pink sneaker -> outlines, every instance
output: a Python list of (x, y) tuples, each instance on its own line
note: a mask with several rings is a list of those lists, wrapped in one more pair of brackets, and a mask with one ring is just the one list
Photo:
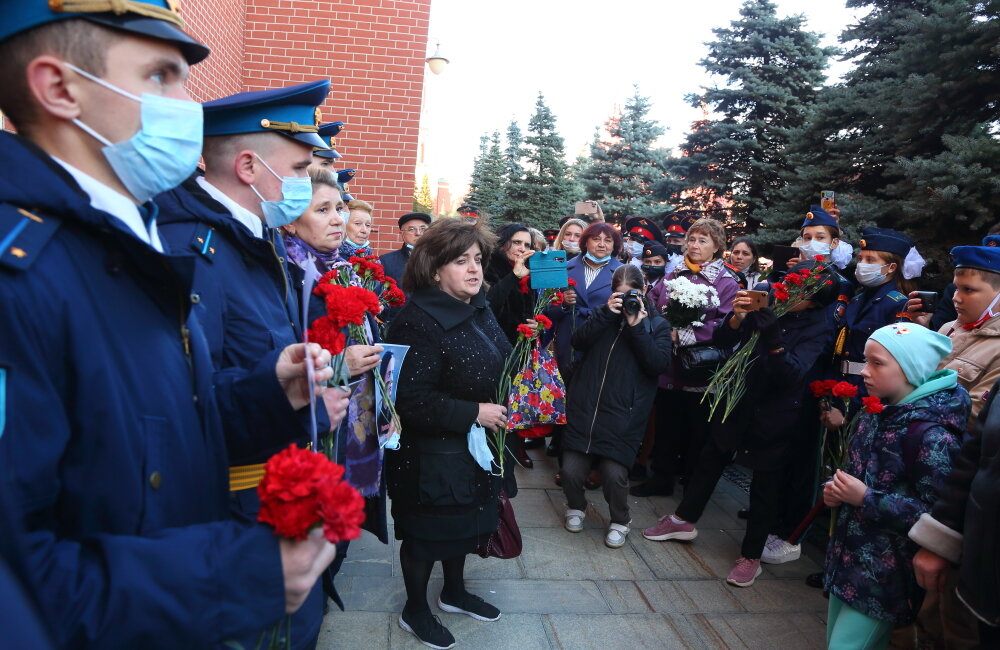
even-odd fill
[(729, 584), (740, 587), (747, 587), (751, 586), (762, 572), (759, 559), (748, 559), (742, 556), (738, 558), (735, 566), (729, 574), (726, 580)]
[(678, 540), (692, 540), (696, 538), (698, 534), (695, 525), (688, 522), (680, 523), (674, 522), (670, 515), (666, 515), (661, 517), (658, 524), (643, 531), (643, 536), (647, 539), (655, 541)]

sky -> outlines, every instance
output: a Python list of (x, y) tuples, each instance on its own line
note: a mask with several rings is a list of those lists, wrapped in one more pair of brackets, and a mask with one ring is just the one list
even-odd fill
[[(441, 177), (450, 183), (453, 196), (464, 193), (481, 134), (500, 130), (502, 136), (513, 117), (525, 132), (539, 90), (554, 113), (570, 160), (585, 150), (597, 128), (633, 94), (633, 84), (653, 103), (650, 115), (668, 130), (660, 143), (673, 147), (681, 142), (692, 121), (700, 118), (700, 110), (690, 106), (683, 97), (719, 80), (706, 74), (697, 62), (707, 54), (705, 43), (715, 38), (711, 30), (738, 18), (742, 0), (705, 0), (690, 2), (669, 0), (509, 0), (494, 3), (484, 0), (431, 0), (429, 55), (440, 41), (440, 53), (451, 61), (441, 75), (425, 74), (425, 149), (431, 186)], [(839, 32), (865, 12), (848, 8), (836, 0), (777, 0), (779, 16), (805, 14), (809, 30), (823, 34), (822, 45), (836, 45)], [(848, 65), (834, 60), (827, 74), (832, 80), (847, 71)]]

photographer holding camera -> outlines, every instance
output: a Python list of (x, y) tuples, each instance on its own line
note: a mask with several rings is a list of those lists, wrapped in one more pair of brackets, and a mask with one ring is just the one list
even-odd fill
[(613, 290), (606, 304), (593, 311), (591, 317), (572, 335), (572, 345), (583, 356), (577, 361), (573, 385), (567, 404), (567, 424), (563, 437), (562, 483), (568, 506), (565, 516), (565, 528), (571, 532), (582, 532), (587, 503), (584, 492), (584, 481), (595, 459), (603, 477), (603, 490), (611, 514), (605, 544), (611, 548), (623, 547), (631, 522), (628, 504), (628, 472), (634, 461), (645, 433), (647, 417), (653, 405), (658, 377), (670, 366), (672, 345), (669, 324), (644, 296), (645, 282), (640, 269), (625, 264), (614, 271), (611, 285)]

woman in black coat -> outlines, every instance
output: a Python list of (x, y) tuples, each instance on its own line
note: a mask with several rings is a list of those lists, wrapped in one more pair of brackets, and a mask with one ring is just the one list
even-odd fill
[[(635, 460), (646, 430), (646, 423), (655, 397), (659, 375), (666, 371), (671, 361), (671, 327), (642, 295), (646, 284), (638, 267), (624, 264), (613, 273), (611, 285), (613, 290), (606, 304), (595, 311), (572, 335), (572, 346), (586, 354), (578, 362), (567, 406), (567, 425), (562, 440), (562, 483), (568, 506), (564, 526), (571, 532), (581, 532), (586, 506), (584, 482), (594, 460), (598, 460), (603, 482), (604, 495), (609, 505), (611, 520), (605, 542), (611, 549), (623, 546), (631, 522), (628, 505), (628, 472)], [(634, 289), (639, 295), (624, 295)]]
[(402, 281), (412, 298), (390, 325), (386, 341), (410, 346), (399, 376), (396, 406), (403, 424), (400, 449), (386, 453), (387, 480), (397, 540), (401, 540), (400, 561), (407, 593), (407, 602), (398, 624), (430, 647), (450, 648), (456, 641), (431, 613), (425, 596), (434, 561), (441, 561), (445, 584), (437, 603), (443, 611), (465, 613), (479, 620), (492, 621), (501, 617), (498, 609), (464, 590), (464, 558), (485, 542), (498, 525), (498, 479), (479, 465), (470, 450), (490, 451), (484, 434), (473, 433), (476, 424), (494, 431), (506, 421), (506, 408), (494, 403), (501, 374), (511, 347), (487, 305), (483, 289), (482, 259), (488, 256), (495, 237), (486, 230), (450, 218), (433, 223), (415, 247)]
[(499, 238), (496, 249), (489, 258), (484, 274), (488, 292), (487, 297), (498, 323), (512, 345), (518, 340), (517, 327), (533, 317), (536, 298), (535, 293), (530, 290), (526, 293), (520, 291), (519, 283), (522, 278), (528, 275), (526, 260), (533, 254), (531, 234), (527, 226), (519, 223), (512, 223), (504, 226), (498, 233)]

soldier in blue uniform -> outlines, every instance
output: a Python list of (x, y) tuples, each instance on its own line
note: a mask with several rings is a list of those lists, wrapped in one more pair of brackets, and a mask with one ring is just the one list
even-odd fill
[(324, 143), (323, 147), (314, 148), (313, 153), (313, 164), (319, 167), (332, 170), (333, 162), (344, 157), (336, 149), (336, 137), (344, 128), (344, 121), (337, 121), (331, 123), (323, 124), (318, 127), (317, 133)]
[(624, 245), (621, 259), (622, 263), (629, 263), (641, 268), (644, 247), (650, 243), (662, 243), (663, 235), (659, 227), (650, 219), (643, 217), (630, 217), (625, 220), (622, 230)]
[[(184, 185), (158, 197), (160, 236), (172, 251), (195, 256), (194, 288), (199, 297), (200, 318), (217, 368), (253, 368), (260, 359), (302, 339), (301, 317), (293, 287), (289, 285), (284, 242), (277, 229), (298, 218), (309, 206), (313, 191), (306, 171), (315, 148), (323, 144), (313, 119), (329, 92), (330, 80), (321, 80), (286, 88), (244, 93), (205, 103), (205, 174), (191, 177)], [(303, 409), (273, 435), (273, 443), (247, 453), (230, 452), (230, 490), (235, 510), (253, 519), (259, 512), (258, 486), (266, 460), (293, 440), (303, 447), (311, 440), (309, 409)], [(306, 603), (292, 618), (292, 643), (295, 648), (314, 648), (323, 616), (322, 587), (318, 583)], [(318, 436), (325, 436), (342, 419), (347, 407), (347, 393), (330, 387), (331, 396), (317, 412)], [(242, 640), (244, 647), (253, 647), (257, 634)]]
[[(0, 324), (1, 397), (7, 422), (0, 440), (0, 478), (25, 522), (28, 554), (24, 561), (57, 648), (207, 648), (276, 623), (301, 605), (335, 551), (320, 535), (299, 543), (278, 539), (267, 526), (230, 518), (227, 484), (227, 448), (256, 448), (308, 403), (304, 345), (273, 351), (249, 371), (238, 369), (216, 373), (193, 305), (201, 300), (192, 288), (193, 259), (163, 254), (152, 197), (174, 186), (194, 171), (202, 146), (202, 110), (182, 89), (188, 66), (206, 57), (209, 51), (184, 33), (180, 18), (167, 0), (86, 3), (87, 11), (66, 11), (62, 4), (34, 0), (8, 5), (0, 31), (0, 105), (21, 135), (0, 134)], [(330, 357), (315, 346), (308, 353), (315, 363), (326, 366)], [(323, 367), (316, 380), (327, 380), (333, 372)]]
[(341, 195), (344, 202), (347, 203), (355, 199), (348, 191), (348, 183), (352, 181), (356, 173), (356, 169), (344, 169), (336, 172), (337, 181), (341, 191)]
[[(860, 373), (864, 366), (864, 346), (872, 332), (886, 325), (911, 318), (906, 310), (907, 296), (911, 288), (909, 280), (920, 275), (922, 260), (916, 252), (911, 239), (902, 233), (891, 229), (871, 227), (863, 230), (860, 242), (855, 278), (860, 285), (843, 312), (833, 351), (833, 377), (859, 386), (859, 396), (865, 394), (864, 383)], [(829, 424), (837, 427), (842, 413), (831, 411)]]

